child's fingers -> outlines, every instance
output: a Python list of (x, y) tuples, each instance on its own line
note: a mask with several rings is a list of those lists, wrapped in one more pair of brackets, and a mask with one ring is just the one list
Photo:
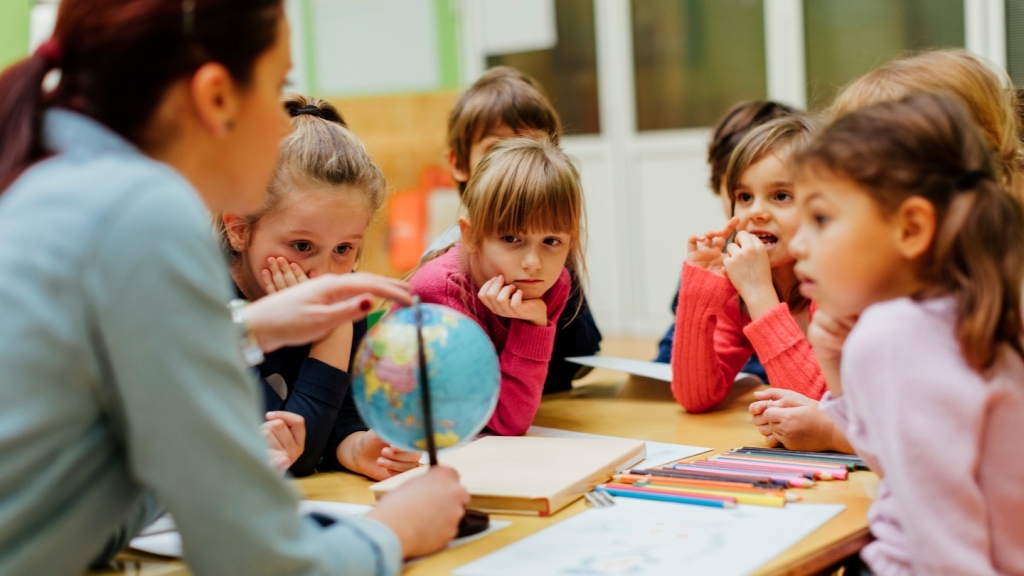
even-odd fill
[(516, 290), (511, 299), (511, 307), (515, 310), (522, 304), (523, 294), (522, 290)]
[(418, 464), (422, 455), (420, 452), (407, 451), (396, 448), (392, 446), (387, 446), (381, 450), (382, 457), (399, 462)]
[(288, 284), (284, 281), (283, 273), (279, 266), (276, 258), (270, 257), (268, 260), (268, 268), (271, 273), (272, 279), (277, 289), (281, 290), (288, 287)]
[(766, 436), (765, 441), (766, 439), (766, 445), (770, 448), (774, 448), (783, 444), (773, 433)]
[(298, 284), (298, 280), (295, 275), (288, 261), (282, 257), (278, 257), (277, 262), (281, 272), (282, 276), (287, 287), (293, 286)]
[(398, 461), (382, 457), (377, 459), (376, 464), (382, 468), (390, 471), (399, 472), (404, 472), (415, 468), (419, 466), (419, 462), (414, 462)]
[(298, 264), (294, 263), (290, 263), (290, 267), (293, 274), (299, 284), (300, 283), (308, 280), (308, 278), (302, 269)]
[(268, 269), (261, 270), (261, 275), (263, 283), (264, 288), (267, 294), (273, 294), (277, 292), (277, 288), (274, 284), (271, 273)]
[[(751, 415), (757, 416), (761, 415), (768, 406), (769, 402), (763, 400), (751, 403), (748, 408)], [(755, 424), (757, 423), (755, 420)]]

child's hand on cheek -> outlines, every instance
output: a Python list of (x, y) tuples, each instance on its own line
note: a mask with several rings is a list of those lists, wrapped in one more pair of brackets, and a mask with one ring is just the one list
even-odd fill
[(723, 263), (726, 276), (746, 303), (752, 319), (756, 319), (779, 303), (772, 280), (771, 267), (767, 251), (760, 239), (745, 231), (739, 231), (736, 237), (736, 243), (729, 245)]
[(262, 280), (264, 288), (267, 294), (272, 294), (305, 281), (309, 279), (298, 264), (288, 262), (284, 257), (270, 257), (267, 261), (267, 267), (261, 271)]
[(815, 351), (815, 355), (824, 374), (828, 385), (834, 397), (839, 397), (842, 393), (840, 380), (838, 376), (842, 353), (842, 346), (856, 322), (856, 318), (839, 318), (819, 309), (815, 311), (814, 315), (808, 327), (807, 337)]
[(484, 283), (478, 292), (478, 296), (485, 306), (494, 313), (500, 316), (529, 322), (538, 326), (546, 326), (548, 322), (546, 304), (541, 298), (524, 300), (522, 291), (518, 289), (513, 285), (505, 285), (503, 275), (499, 275)]

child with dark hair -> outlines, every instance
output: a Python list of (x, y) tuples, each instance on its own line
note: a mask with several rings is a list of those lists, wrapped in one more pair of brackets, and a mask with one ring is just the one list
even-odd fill
[[(747, 133), (758, 126), (774, 119), (796, 114), (797, 110), (787, 105), (771, 101), (752, 100), (739, 102), (728, 110), (715, 127), (708, 149), (707, 161), (711, 171), (710, 186), (713, 193), (721, 198), (725, 217), (730, 219), (733, 215), (732, 203), (725, 188), (725, 174), (733, 151)], [(657, 346), (658, 352), (655, 362), (670, 363), (676, 326), (674, 320)], [(768, 378), (763, 366), (759, 362), (755, 353), (741, 371), (757, 376), (767, 383)], [(679, 297), (678, 287), (670, 306), (673, 318), (676, 316)]]

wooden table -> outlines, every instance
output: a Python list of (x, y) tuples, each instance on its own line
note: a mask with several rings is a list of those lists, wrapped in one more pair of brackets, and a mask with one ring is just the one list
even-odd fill
[[(762, 438), (751, 424), (747, 408), (757, 387), (737, 385), (721, 409), (702, 415), (687, 414), (674, 402), (667, 383), (639, 378), (627, 379), (619, 373), (596, 370), (574, 391), (545, 398), (535, 420), (536, 425), (575, 431), (709, 447), (718, 452), (744, 445), (762, 445)], [(868, 472), (856, 472), (845, 482), (820, 482), (815, 489), (798, 491), (806, 502), (845, 503), (846, 509), (815, 532), (763, 567), (758, 574), (813, 574), (856, 552), (869, 541), (866, 513), (877, 489), (877, 476)], [(512, 520), (512, 525), (475, 542), (428, 558), (407, 569), (405, 573), (411, 576), (448, 574), (454, 569), (585, 510), (585, 503), (580, 500), (550, 518), (495, 515), (497, 519)], [(371, 482), (359, 476), (343, 473), (327, 473), (295, 481), (297, 486), (307, 499), (373, 504), (373, 497), (367, 488)], [(179, 562), (161, 561), (147, 555), (121, 554), (124, 571), (103, 574), (128, 574), (139, 576), (188, 575), (189, 571)], [(624, 355), (629, 354), (633, 345), (629, 342), (614, 347)]]

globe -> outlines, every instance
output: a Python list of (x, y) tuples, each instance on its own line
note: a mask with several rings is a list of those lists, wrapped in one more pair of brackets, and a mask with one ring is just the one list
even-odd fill
[[(495, 349), (489, 337), (475, 321), (451, 308), (434, 304), (421, 304), (423, 337), (428, 374), (435, 441), (437, 449), (451, 447), (470, 440), (484, 428), (496, 405), (500, 386), (500, 367)], [(423, 451), (427, 449), (419, 375), (418, 352), (414, 308), (400, 308), (385, 316), (367, 332), (354, 358), (352, 393), (357, 408), (365, 421), (383, 440), (405, 450)]]

